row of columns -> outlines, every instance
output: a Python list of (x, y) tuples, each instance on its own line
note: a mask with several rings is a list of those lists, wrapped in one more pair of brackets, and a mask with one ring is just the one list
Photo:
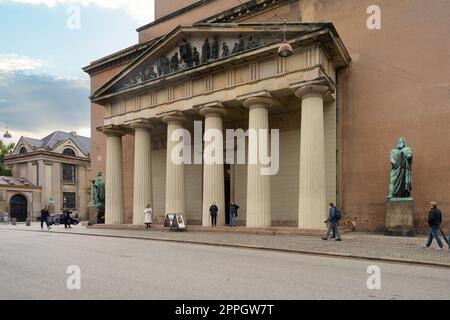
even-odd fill
[[(299, 193), (298, 228), (317, 229), (322, 228), (326, 210), (324, 122), (324, 95), (329, 92), (329, 87), (324, 85), (306, 85), (296, 89), (295, 94), (301, 101), (302, 110), (301, 127)], [(143, 213), (145, 205), (152, 202), (151, 136), (151, 127), (146, 121), (130, 125), (135, 132), (134, 190), (133, 209), (133, 224), (143, 224)], [(106, 203), (106, 224), (122, 224), (124, 219), (123, 204), (122, 151), (121, 132), (114, 129), (105, 129), (104, 132), (107, 136)], [(271, 201), (270, 176), (261, 175), (262, 164), (258, 160), (256, 164), (248, 164), (247, 175), (247, 227), (271, 227)], [(175, 130), (184, 128), (185, 119), (180, 116), (167, 116), (162, 119), (167, 125), (166, 193), (165, 213), (185, 213), (186, 204), (185, 191), (184, 165), (173, 163), (170, 150), (178, 143), (170, 140)], [(211, 226), (209, 208), (214, 201), (219, 209), (217, 225), (225, 225), (224, 164), (204, 164), (203, 173), (203, 199), (202, 226)], [(246, 98), (243, 103), (249, 111), (249, 129), (266, 129), (269, 133), (269, 110), (275, 102), (269, 97), (255, 97)], [(223, 116), (226, 112), (220, 103), (201, 109), (200, 114), (205, 117), (205, 130), (213, 129), (223, 132)], [(258, 152), (259, 136), (255, 139), (249, 139), (249, 153)], [(221, 154), (215, 156), (223, 157), (223, 140), (222, 146), (214, 149)], [(205, 151), (211, 143), (219, 143), (216, 141), (205, 141)], [(269, 142), (268, 136), (263, 141)]]

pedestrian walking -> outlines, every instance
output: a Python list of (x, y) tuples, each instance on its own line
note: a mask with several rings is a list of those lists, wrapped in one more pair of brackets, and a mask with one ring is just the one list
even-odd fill
[(230, 227), (235, 227), (236, 225), (236, 219), (238, 215), (238, 212), (239, 206), (233, 202), (231, 202), (229, 211), (230, 217)]
[(71, 228), (71, 215), (70, 215), (71, 213), (68, 209), (64, 209), (63, 214), (64, 225), (65, 229), (70, 228)]
[(339, 210), (334, 204), (335, 203), (330, 203), (329, 206), (329, 210), (328, 219), (324, 222), (328, 224), (328, 229), (326, 234), (325, 237), (322, 237), (323, 240), (328, 240), (331, 232), (333, 231), (334, 234), (336, 238), (336, 241), (342, 241), (342, 240), (340, 236), (338, 224), (340, 219), (341, 219), (341, 214)]
[(48, 230), (52, 229), (51, 228), (48, 223), (49, 213), (49, 212), (46, 206), (44, 206), (41, 211), (41, 219), (40, 217), (41, 223), (41, 230), (43, 230), (43, 225), (45, 221)]
[(150, 204), (148, 204), (144, 210), (144, 222), (146, 225), (146, 229), (150, 228), (150, 227), (152, 223), (152, 213), (153, 215), (152, 209)]
[(215, 227), (217, 226), (217, 219), (218, 211), (219, 211), (217, 206), (215, 202), (214, 201), (210, 207), (209, 211), (211, 216), (212, 226)]
[(437, 206), (437, 202), (430, 202), (431, 208), (429, 212), (428, 223), (429, 227), (429, 231), (428, 240), (424, 248), (430, 248), (431, 245), (433, 241), (433, 239), (435, 239), (438, 245), (439, 249), (443, 249), (443, 244), (439, 236), (439, 232), (440, 226), (442, 222), (442, 216), (441, 212), (438, 208)]

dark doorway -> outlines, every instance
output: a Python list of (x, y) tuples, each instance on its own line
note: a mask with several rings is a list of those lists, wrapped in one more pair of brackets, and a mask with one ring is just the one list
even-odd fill
[(12, 218), (16, 218), (17, 222), (25, 222), (27, 218), (27, 200), (25, 196), (21, 195), (16, 195), (11, 198), (10, 203), (10, 217)]
[(226, 225), (229, 225), (230, 221), (229, 213), (229, 209), (231, 200), (231, 165), (229, 164), (225, 164), (224, 167), (224, 179), (225, 199), (225, 219)]

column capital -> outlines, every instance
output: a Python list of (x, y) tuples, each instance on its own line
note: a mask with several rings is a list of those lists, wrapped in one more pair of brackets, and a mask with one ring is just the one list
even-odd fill
[(227, 112), (225, 108), (221, 102), (215, 102), (207, 104), (201, 106), (200, 109), (199, 114), (205, 117), (206, 117), (210, 115), (217, 115), (222, 116), (227, 114)]
[(138, 120), (140, 121), (133, 122), (129, 124), (130, 128), (136, 131), (136, 130), (141, 129), (149, 131), (153, 128), (152, 123), (151, 125), (150, 121), (144, 120)]
[(297, 98), (302, 99), (305, 97), (315, 95), (319, 95), (325, 98), (329, 97), (335, 91), (333, 86), (327, 81), (303, 81), (301, 82), (294, 83), (290, 85), (290, 89), (293, 91)]
[(108, 126), (98, 127), (97, 130), (103, 133), (107, 136), (111, 136), (112, 137), (116, 136), (117, 137), (121, 137), (126, 134), (125, 130), (122, 127), (110, 125), (111, 126)]
[(162, 117), (162, 121), (167, 124), (171, 123), (172, 122), (183, 122), (183, 123), (187, 122), (187, 119), (179, 112), (175, 112), (177, 113), (171, 113), (166, 115)]
[(271, 94), (267, 91), (262, 91), (253, 93), (247, 95), (239, 96), (237, 100), (241, 102), (245, 107), (250, 109), (256, 106), (262, 106), (266, 108), (268, 108), (272, 107), (275, 103), (275, 102)]

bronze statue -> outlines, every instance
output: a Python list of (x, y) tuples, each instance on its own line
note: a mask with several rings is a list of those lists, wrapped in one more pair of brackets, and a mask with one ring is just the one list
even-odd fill
[(171, 72), (175, 72), (178, 71), (179, 67), (179, 63), (178, 52), (175, 52), (171, 58), (170, 63), (170, 70)]
[(191, 44), (184, 38), (182, 38), (182, 42), (179, 47), (181, 62), (185, 64), (185, 66), (190, 67), (192, 66), (192, 56), (193, 54)]
[(222, 57), (227, 57), (229, 54), (229, 50), (228, 46), (226, 42), (223, 42), (222, 47)]
[(193, 65), (198, 66), (200, 63), (200, 55), (196, 47), (194, 47), (193, 50), (193, 56), (192, 61)]
[(159, 76), (165, 75), (170, 73), (170, 64), (169, 60), (166, 56), (162, 56), (158, 58), (156, 62), (158, 75)]
[(244, 39), (241, 34), (240, 36), (239, 34), (238, 39), (238, 48), (239, 52), (245, 51), (245, 44)]
[(94, 181), (92, 181), (92, 203), (95, 208), (103, 208), (105, 205), (105, 185), (103, 181), (102, 173), (98, 172)]
[(390, 176), (390, 183), (388, 199), (395, 198), (408, 198), (411, 196), (412, 186), (412, 167), (413, 153), (411, 148), (407, 147), (405, 139), (402, 137), (398, 138), (396, 148), (391, 151), (390, 156), (391, 167), (392, 165)]
[(210, 60), (211, 54), (211, 50), (210, 46), (209, 39), (205, 39), (205, 40), (202, 47), (202, 63), (206, 63)]
[(214, 36), (211, 48), (211, 59), (216, 60), (219, 58), (219, 45), (217, 36)]

